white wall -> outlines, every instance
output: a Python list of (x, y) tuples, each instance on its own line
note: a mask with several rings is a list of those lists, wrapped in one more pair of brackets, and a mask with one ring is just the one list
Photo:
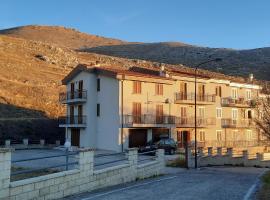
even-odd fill
[(100, 76), (100, 90), (97, 94), (97, 103), (100, 103), (100, 117), (97, 117), (97, 148), (102, 149), (121, 151), (121, 144), (119, 141), (119, 134), (118, 136), (120, 124), (119, 109), (119, 86), (120, 82), (116, 79), (104, 76)]

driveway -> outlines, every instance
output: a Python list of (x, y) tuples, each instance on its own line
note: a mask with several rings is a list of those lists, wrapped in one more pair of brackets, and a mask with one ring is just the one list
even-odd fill
[(190, 200), (245, 200), (250, 199), (250, 197), (255, 188), (255, 183), (258, 182), (258, 177), (267, 169), (259, 168), (226, 167), (210, 167), (208, 168), (203, 168), (199, 170), (180, 170), (176, 173), (163, 176), (156, 178), (113, 187), (93, 192), (65, 198), (65, 200), (122, 200), (120, 199), (143, 200), (155, 199), (164, 200), (175, 200), (177, 199)]

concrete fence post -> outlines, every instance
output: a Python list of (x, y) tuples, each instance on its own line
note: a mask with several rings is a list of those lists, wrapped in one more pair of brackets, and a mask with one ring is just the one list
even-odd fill
[[(195, 158), (192, 153), (192, 149), (189, 147), (188, 148), (187, 156), (188, 158), (188, 168), (195, 168)], [(200, 167), (200, 164), (199, 165)]]
[(10, 176), (11, 170), (11, 149), (5, 148), (0, 148), (0, 185), (0, 199), (8, 199), (9, 195)]
[(10, 147), (11, 143), (11, 141), (9, 140), (5, 140), (5, 147)]
[(128, 150), (128, 157), (129, 165), (133, 167), (137, 168), (138, 162), (138, 149), (136, 148), (131, 148), (129, 149)]
[(208, 147), (208, 156), (212, 156), (213, 152), (213, 147)]
[(80, 172), (82, 176), (80, 177), (86, 177), (93, 174), (94, 168), (94, 151), (95, 150), (86, 148), (84, 149), (80, 149), (79, 152), (79, 166)]
[(40, 145), (43, 146), (45, 145), (45, 140), (43, 139), (40, 140)]
[(58, 146), (60, 146), (60, 140), (56, 140), (55, 144)]
[(222, 156), (222, 147), (217, 147), (217, 154), (218, 156)]
[(26, 138), (24, 139), (23, 140), (23, 144), (26, 146), (28, 146), (28, 139)]
[(165, 153), (164, 149), (158, 149), (157, 152), (157, 161), (159, 162), (160, 168), (161, 169), (163, 169), (165, 166)]
[(203, 147), (199, 147), (198, 150), (198, 155), (201, 156), (199, 157), (204, 156)]

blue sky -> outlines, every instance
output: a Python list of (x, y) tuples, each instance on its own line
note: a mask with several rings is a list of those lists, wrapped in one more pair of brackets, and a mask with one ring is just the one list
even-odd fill
[(270, 0), (42, 0), (0, 0), (0, 29), (31, 24), (50, 25), (58, 25), (75, 28), (83, 32), (130, 41), (148, 42), (171, 41), (177, 41), (201, 46), (234, 48), (239, 49), (246, 49), (270, 46)]

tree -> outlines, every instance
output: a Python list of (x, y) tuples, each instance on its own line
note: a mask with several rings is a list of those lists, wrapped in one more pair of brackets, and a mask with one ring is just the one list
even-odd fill
[(265, 95), (259, 100), (258, 101), (257, 109), (258, 115), (258, 117), (254, 120), (256, 125), (262, 132), (267, 139), (270, 140), (270, 95)]

